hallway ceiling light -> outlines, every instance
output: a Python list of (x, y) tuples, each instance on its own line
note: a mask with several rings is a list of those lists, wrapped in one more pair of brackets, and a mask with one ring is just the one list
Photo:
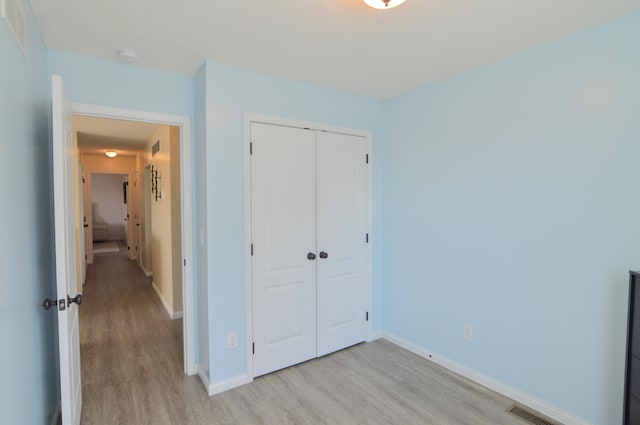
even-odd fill
[(110, 158), (113, 158), (117, 156), (117, 152), (112, 150), (110, 150), (105, 152), (105, 155)]
[(380, 9), (390, 9), (404, 3), (405, 0), (363, 0), (366, 4), (373, 8)]

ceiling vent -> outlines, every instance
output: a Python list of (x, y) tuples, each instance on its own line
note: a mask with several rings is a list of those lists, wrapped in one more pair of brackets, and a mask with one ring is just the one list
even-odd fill
[(11, 32), (18, 44), (24, 56), (26, 56), (26, 39), (25, 16), (24, 11), (19, 1), (20, 0), (0, 0), (2, 3), (2, 16), (7, 23)]

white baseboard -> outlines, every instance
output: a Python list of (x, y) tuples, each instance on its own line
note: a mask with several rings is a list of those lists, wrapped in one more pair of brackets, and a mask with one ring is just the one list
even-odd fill
[(507, 397), (539, 412), (566, 425), (592, 425), (583, 419), (523, 392), (492, 378), (437, 354), (393, 334), (382, 331), (380, 337), (439, 365)]
[(253, 378), (246, 374), (242, 374), (234, 377), (229, 378), (225, 380), (219, 381), (212, 383), (208, 386), (208, 392), (209, 396), (211, 396), (252, 382)]
[(205, 389), (209, 394), (210, 392), (210, 386), (208, 374), (204, 369), (201, 364), (197, 364), (197, 373)]
[(54, 411), (51, 418), (50, 425), (57, 425), (61, 424), (61, 403), (59, 400), (56, 404)]
[(183, 317), (183, 313), (182, 311), (174, 312), (171, 308), (169, 304), (163, 296), (154, 281), (152, 281), (152, 286), (154, 290), (158, 296), (162, 304), (167, 312), (169, 316), (172, 320), (176, 319), (181, 318)]
[(137, 263), (143, 272), (146, 278), (147, 277), (152, 277), (153, 275), (154, 274), (150, 271), (147, 271), (144, 266), (143, 266), (141, 262), (139, 262)]
[(383, 331), (374, 331), (376, 332), (371, 332), (368, 337), (367, 342), (371, 342), (381, 338), (383, 338)]

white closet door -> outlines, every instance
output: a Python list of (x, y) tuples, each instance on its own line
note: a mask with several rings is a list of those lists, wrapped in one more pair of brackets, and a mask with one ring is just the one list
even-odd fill
[(251, 123), (252, 153), (251, 157), (252, 241), (253, 245), (252, 268), (254, 359), (254, 376), (259, 376), (316, 357), (316, 260), (307, 259), (308, 253), (316, 253), (316, 190), (315, 131), (255, 123)]
[(361, 137), (324, 132), (317, 132), (317, 231), (318, 245), (317, 298), (317, 355), (321, 356), (366, 340), (367, 334), (366, 310), (368, 293), (365, 285), (367, 210), (366, 141)]

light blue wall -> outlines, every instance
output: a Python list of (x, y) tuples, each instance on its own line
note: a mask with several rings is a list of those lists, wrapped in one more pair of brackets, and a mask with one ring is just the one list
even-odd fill
[(87, 103), (138, 110), (193, 116), (194, 108), (194, 79), (190, 76), (171, 73), (143, 67), (129, 65), (48, 49), (48, 67), (50, 74), (60, 74), (63, 78), (68, 98), (73, 102)]
[[(245, 293), (244, 270), (243, 127), (244, 112), (250, 112), (373, 131), (374, 157), (381, 144), (382, 102), (341, 93), (320, 87), (274, 77), (207, 61), (206, 65), (207, 121), (206, 154), (207, 184), (207, 223), (209, 290), (210, 362), (212, 383), (245, 373)], [(374, 161), (374, 201), (378, 209), (381, 204), (380, 178), (382, 169)], [(381, 283), (377, 266), (374, 272), (374, 293), (376, 310), (380, 311)], [(238, 332), (239, 346), (231, 350), (226, 348), (226, 334), (232, 331)], [(374, 218), (374, 236), (381, 228), (379, 217)], [(376, 247), (373, 264), (380, 264), (380, 249)], [(380, 327), (380, 319), (374, 315), (375, 326)]]
[(48, 424), (58, 399), (56, 323), (57, 314), (55, 310), (45, 312), (39, 305), (45, 297), (54, 298), (51, 217), (49, 128), (50, 112), (50, 98), (46, 77), (46, 55), (43, 40), (27, 2), (22, 2), (26, 15), (27, 43), (27, 57), (22, 55), (4, 20), (0, 19), (0, 139), (0, 192), (3, 198), (0, 213), (0, 287), (4, 295), (0, 300), (0, 333), (2, 347), (0, 351), (0, 424)]
[[(579, 34), (394, 99), (385, 104), (387, 139), (382, 150), (385, 160), (383, 221), (384, 225), (384, 329), (600, 425), (621, 424), (626, 318), (627, 270), (640, 268), (640, 66), (640, 14)], [(474, 325), (474, 341), (463, 341), (463, 323)]]

